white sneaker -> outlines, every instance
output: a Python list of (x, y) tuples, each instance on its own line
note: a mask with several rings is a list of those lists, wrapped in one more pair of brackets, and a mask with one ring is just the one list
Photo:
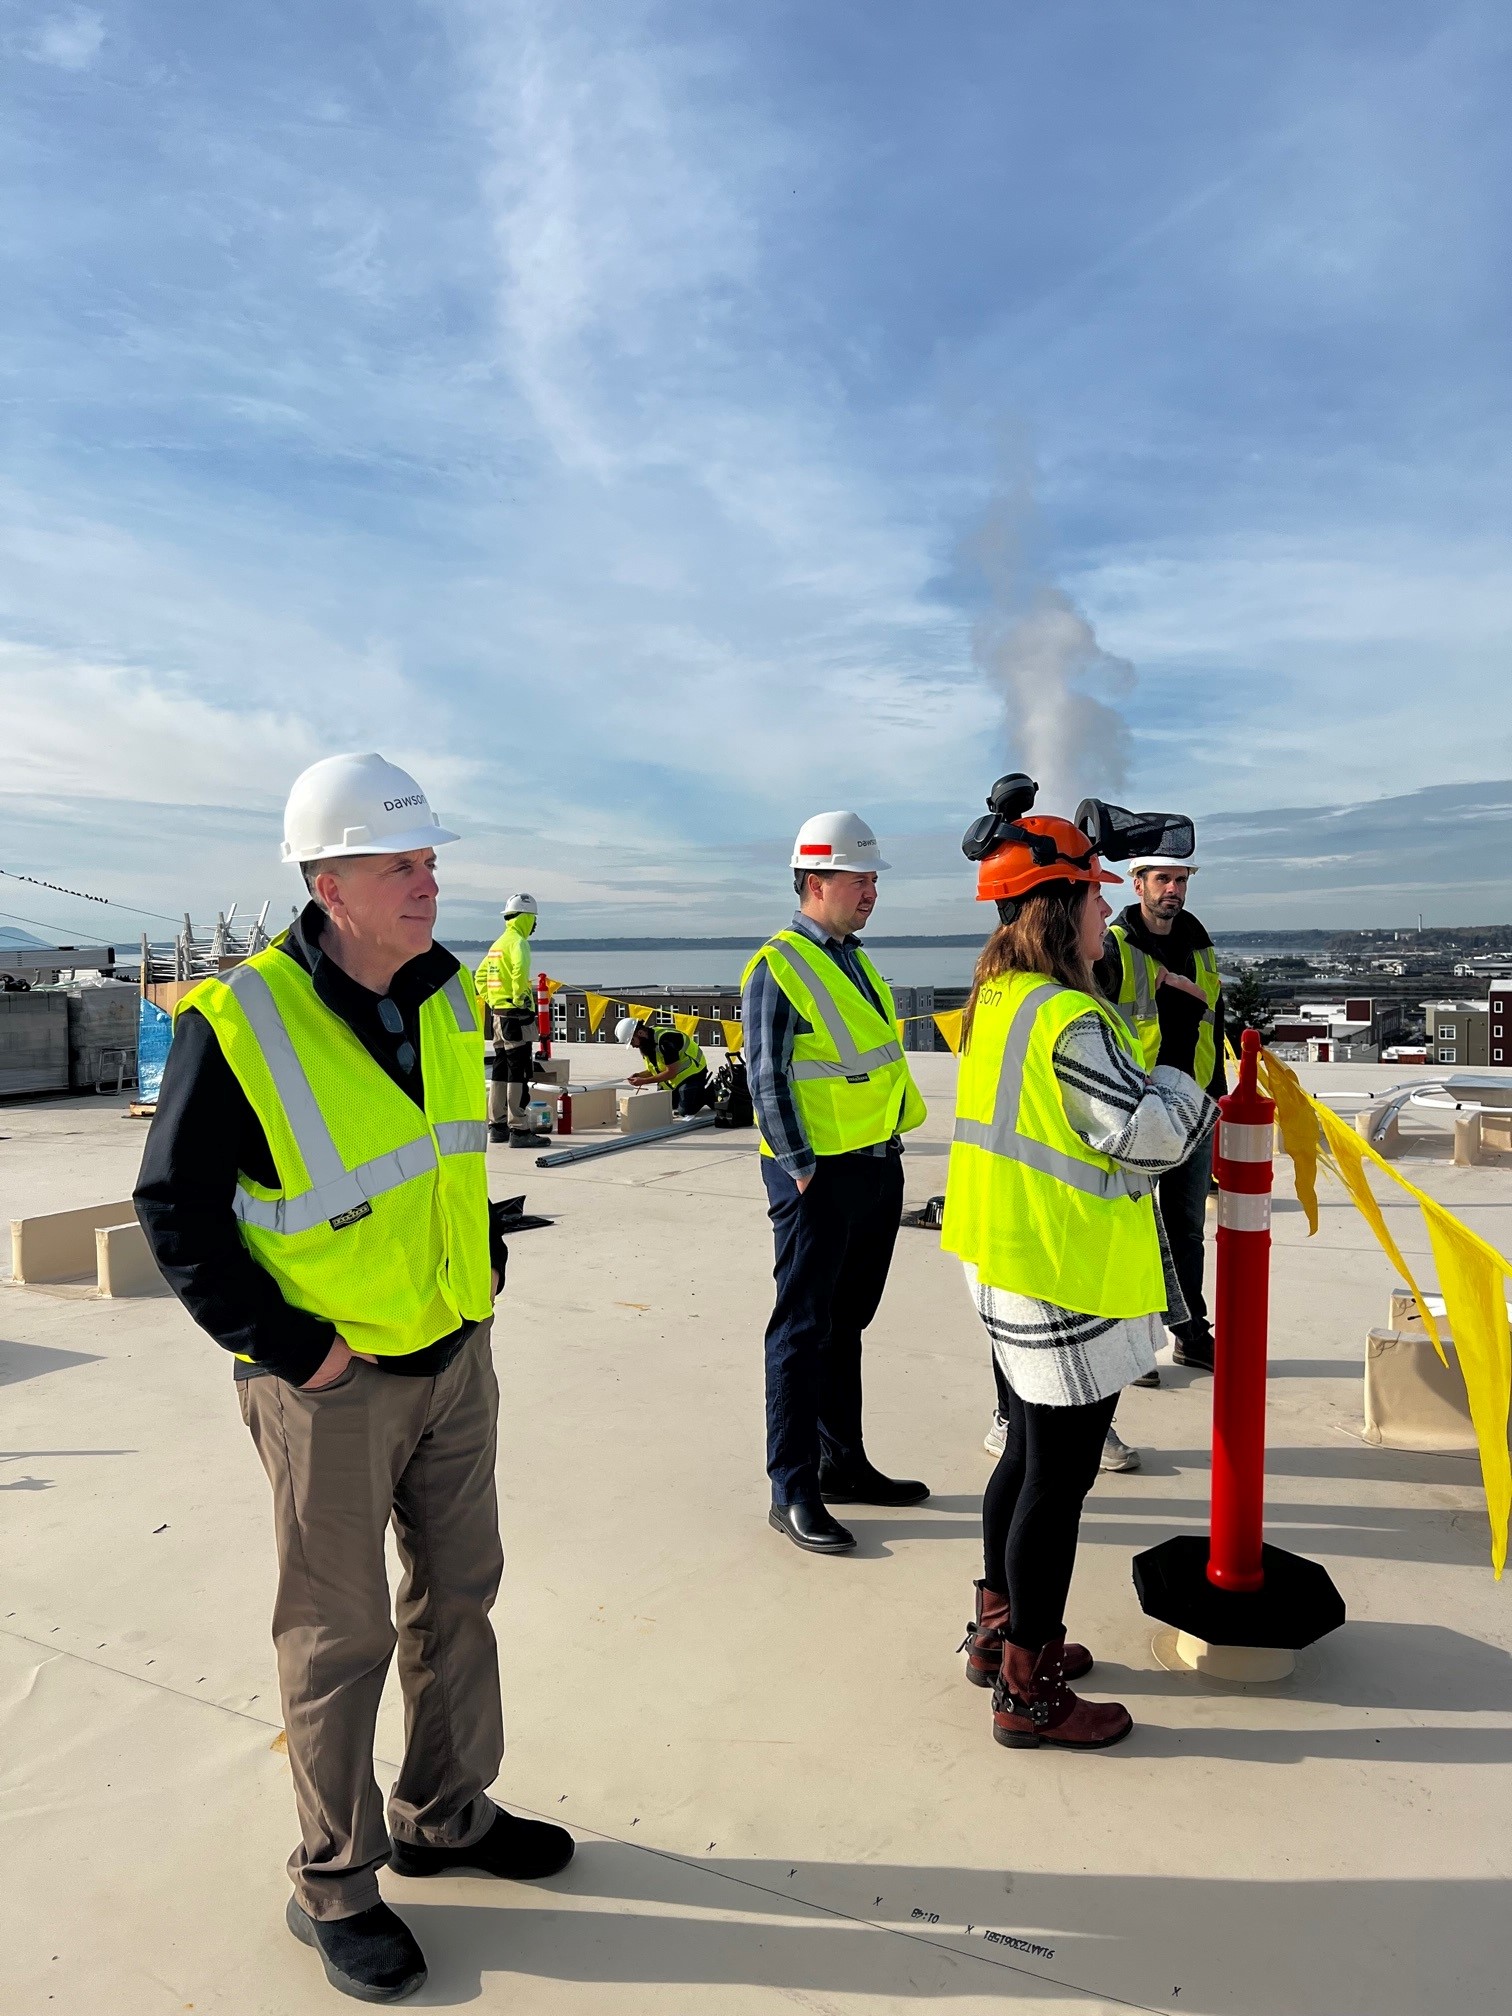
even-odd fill
[(1004, 1452), (1008, 1424), (1007, 1419), (995, 1411), (992, 1423), (984, 1439), (983, 1446), (987, 1453), (999, 1459)]
[(1102, 1472), (1131, 1472), (1141, 1469), (1141, 1456), (1137, 1450), (1124, 1443), (1115, 1430), (1111, 1426), (1107, 1433), (1099, 1467)]

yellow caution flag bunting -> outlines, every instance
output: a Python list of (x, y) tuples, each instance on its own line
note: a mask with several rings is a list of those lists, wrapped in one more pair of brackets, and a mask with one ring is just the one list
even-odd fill
[(639, 1022), (649, 1021), (655, 1012), (652, 1006), (632, 1002), (625, 1004), (630, 1017)]
[(726, 1049), (730, 1052), (737, 1052), (743, 1049), (745, 1032), (743, 1022), (736, 1020), (723, 1020), (721, 1024)]
[(958, 1056), (961, 1046), (961, 1037), (964, 1011), (960, 1009), (937, 1012), (931, 1017), (950, 1051)]
[(673, 1022), (675, 1029), (682, 1034), (697, 1039), (700, 1017), (695, 1013), (673, 1013)]
[(1414, 1198), (1422, 1212), (1438, 1272), (1438, 1282), (1467, 1395), (1478, 1446), (1490, 1526), (1493, 1570), (1498, 1580), (1504, 1570), (1512, 1511), (1512, 1459), (1508, 1445), (1508, 1420), (1512, 1407), (1512, 1334), (1509, 1330), (1506, 1297), (1512, 1262), (1396, 1170), (1342, 1119), (1307, 1093), (1287, 1066), (1268, 1051), (1263, 1054), (1267, 1089), (1274, 1099), (1312, 1232), (1317, 1228), (1315, 1191), (1310, 1206), (1302, 1191), (1314, 1181), (1320, 1133), (1324, 1155), (1412, 1291), (1441, 1358), (1445, 1357), (1436, 1324), (1386, 1222), (1365, 1171), (1371, 1162)]
[(596, 1034), (606, 1011), (612, 1004), (612, 998), (591, 992), (585, 992), (585, 1000), (587, 1008), (590, 1033)]

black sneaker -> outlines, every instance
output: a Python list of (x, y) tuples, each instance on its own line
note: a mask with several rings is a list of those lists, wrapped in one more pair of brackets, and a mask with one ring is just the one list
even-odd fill
[(519, 1130), (510, 1132), (507, 1145), (515, 1149), (525, 1149), (549, 1144), (552, 1138), (549, 1134), (530, 1130)]
[(311, 1918), (291, 1895), (286, 1908), (286, 1923), (298, 1941), (316, 1949), (330, 1984), (344, 1994), (368, 2002), (395, 2002), (418, 1990), (427, 1979), (427, 1970), (421, 1949), (406, 1924), (383, 1902), (358, 1914), (325, 1922)]
[(389, 1865), (394, 1873), (407, 1877), (425, 1877), (465, 1869), (510, 1880), (534, 1880), (554, 1875), (567, 1866), (575, 1851), (575, 1841), (566, 1829), (547, 1823), (519, 1817), (499, 1809), (488, 1832), (469, 1847), (451, 1847), (393, 1841)]
[(1178, 1337), (1175, 1343), (1173, 1361), (1176, 1365), (1199, 1370), (1211, 1374), (1215, 1369), (1214, 1340), (1211, 1331), (1203, 1331), (1189, 1337)]

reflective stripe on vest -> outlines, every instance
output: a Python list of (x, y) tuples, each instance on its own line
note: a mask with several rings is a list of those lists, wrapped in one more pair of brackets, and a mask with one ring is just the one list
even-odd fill
[(1212, 1083), (1217, 1063), (1216, 1034), (1216, 1008), (1221, 992), (1221, 981), (1215, 949), (1210, 946), (1195, 950), (1194, 965), (1196, 982), (1202, 989), (1208, 1004), (1198, 1031), (1194, 1063), (1194, 1075), (1198, 1084), (1205, 1090)]
[(392, 1079), (348, 1025), (319, 999), (307, 969), (288, 957), (280, 942), (225, 974), (201, 982), (177, 1007), (203, 1015), (265, 1136), (276, 1174), (269, 1183), (239, 1172), (233, 1205), (243, 1243), (293, 1307), (328, 1319), (356, 1352), (403, 1356), (486, 1317), (491, 1307), (483, 1040), (468, 974), (460, 971), (420, 1005), (418, 1039), (423, 1065), (423, 1104)]
[(658, 1047), (656, 1069), (672, 1069), (674, 1075), (663, 1081), (668, 1089), (676, 1089), (707, 1067), (705, 1056), (695, 1038), (684, 1036), (682, 1050), (670, 1067), (660, 1061), (660, 1051)]
[[(789, 1071), (797, 1114), (815, 1154), (832, 1156), (879, 1144), (922, 1123), (927, 1111), (909, 1070), (898, 1035), (891, 991), (857, 947), (858, 962), (877, 996), (875, 1005), (825, 951), (798, 933), (785, 930), (760, 949), (744, 971), (743, 988), (757, 965), (765, 960), (777, 984), (810, 1027), (796, 1037)], [(773, 1152), (763, 1137), (762, 1153)]]
[[(437, 1154), (486, 1153), (487, 1122), (441, 1122), (435, 1126), (436, 1148), (428, 1135), (349, 1169), (343, 1163), (265, 978), (253, 965), (243, 964), (224, 976), (257, 1038), (313, 1187), (293, 1197), (264, 1200), (237, 1186), (232, 1209), (242, 1222), (285, 1235), (307, 1231), (437, 1167)], [(461, 1034), (475, 1027), (459, 977), (454, 975), (443, 989)]]
[(1097, 1166), (1018, 1132), (1026, 1060), (1039, 1008), (1065, 989), (1050, 980), (1029, 994), (1017, 1010), (1005, 1046), (992, 1121), (985, 1123), (957, 1117), (952, 1138), (982, 1148), (988, 1153), (1022, 1163), (1090, 1195), (1102, 1198), (1146, 1195), (1154, 1185), (1135, 1171)]
[(1152, 1069), (1159, 1055), (1161, 1037), (1156, 994), (1157, 962), (1146, 952), (1131, 942), (1125, 929), (1115, 924), (1110, 931), (1119, 948), (1121, 971), (1117, 1011), (1135, 1038), (1141, 1051), (1145, 1068)]
[(1071, 1125), (1055, 1066), (1055, 1047), (1066, 1027), (1091, 1013), (1098, 1016), (1130, 1059), (1137, 1062), (1137, 1046), (1113, 1008), (1091, 995), (1059, 985), (1047, 975), (1016, 973), (982, 986), (962, 1059), (941, 1238), (943, 1248), (973, 1265), (981, 1282), (1064, 1309), (1115, 1319), (1155, 1313), (1167, 1307), (1163, 1265), (1150, 1179), (1090, 1147)]

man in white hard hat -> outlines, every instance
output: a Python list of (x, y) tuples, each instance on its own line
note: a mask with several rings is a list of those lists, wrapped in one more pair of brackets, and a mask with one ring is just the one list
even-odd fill
[(648, 1022), (627, 1016), (616, 1022), (615, 1041), (631, 1046), (643, 1061), (643, 1069), (630, 1075), (629, 1084), (645, 1087), (663, 1085), (673, 1094), (674, 1110), (681, 1116), (693, 1116), (710, 1104), (707, 1060), (695, 1036), (672, 1029), (655, 1029)]
[(772, 1526), (808, 1552), (837, 1553), (854, 1547), (854, 1535), (826, 1509), (831, 1502), (908, 1506), (929, 1497), (925, 1483), (883, 1475), (865, 1453), (862, 1422), (861, 1340), (881, 1301), (900, 1219), (903, 1189), (900, 1134), (920, 1125), (926, 1112), (898, 1039), (893, 997), (856, 937), (876, 906), (878, 872), (886, 868), (872, 829), (853, 812), (817, 814), (800, 828), (791, 861), (800, 909), (751, 961), (743, 975), (745, 1036), (750, 1086), (762, 1139), (761, 1167), (775, 1239), (777, 1299), (765, 1336), (767, 1437)]
[[(272, 1487), (279, 1576), (272, 1631), (301, 1838), (289, 1861), (288, 1927), (318, 1954), (331, 1983), (359, 2000), (398, 2000), (425, 1981), (425, 1959), (407, 1926), (379, 1897), (381, 1868), (418, 1878), (469, 1869), (514, 1879), (554, 1874), (573, 1854), (566, 1831), (506, 1814), (487, 1797), (504, 1753), (497, 1651), (489, 1618), (502, 1570), (495, 1487), (497, 1389), (490, 1348), (493, 1303), (506, 1257), (491, 1223), (486, 1180), (482, 1028), (470, 974), (435, 940), (435, 847), (453, 841), (410, 774), (372, 754), (326, 758), (296, 780), (286, 809), (283, 859), (300, 867), (311, 897), (296, 923), (265, 951), (197, 987), (182, 1001), (134, 1201), (160, 1269), (200, 1326), (235, 1357), (241, 1411)], [(375, 1717), (395, 1642), (405, 1703), (405, 1752), (385, 1815), (372, 1767)], [(390, 1522), (404, 1567), (394, 1626), (384, 1557)]]
[(489, 1097), (490, 1139), (518, 1148), (528, 1148), (550, 1139), (527, 1125), (526, 1111), (536, 1013), (528, 943), (537, 923), (537, 903), (532, 895), (522, 892), (512, 895), (503, 910), (506, 925), (478, 968), (477, 985), (491, 1017), (494, 1046)]
[[(1214, 1099), (1225, 1094), (1222, 991), (1217, 956), (1208, 933), (1186, 907), (1190, 879), (1199, 869), (1195, 859), (1143, 854), (1128, 863), (1137, 898), (1110, 923), (1096, 977), (1139, 1041), (1148, 1070), (1158, 1061), (1188, 1071)], [(1175, 1364), (1209, 1372), (1214, 1368), (1214, 1344), (1204, 1297), (1205, 1215), (1211, 1180), (1211, 1142), (1205, 1142), (1184, 1162), (1158, 1179), (1159, 1208), (1188, 1315), (1171, 1327)], [(1139, 1458), (1111, 1429), (1102, 1467), (1112, 1469), (1138, 1468)], [(1168, 1005), (1176, 992), (1200, 995), (1205, 1011), (1194, 1029), (1189, 1013)], [(1137, 1383), (1158, 1385), (1158, 1370)]]

